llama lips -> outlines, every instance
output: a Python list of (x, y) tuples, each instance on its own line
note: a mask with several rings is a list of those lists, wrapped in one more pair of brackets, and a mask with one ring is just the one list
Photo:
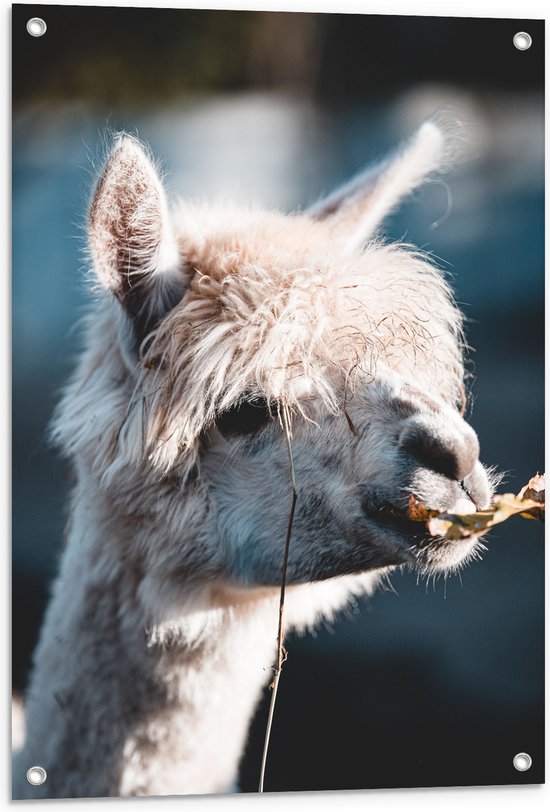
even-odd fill
[(453, 515), (466, 515), (476, 513), (476, 507), (470, 499), (466, 497), (459, 497), (449, 510), (447, 512)]
[[(443, 511), (431, 510), (413, 495), (410, 499), (407, 510), (399, 509), (387, 502), (380, 503), (375, 507), (371, 504), (367, 506), (366, 499), (364, 503), (365, 512), (373, 519), (381, 520), (384, 525), (403, 531), (408, 535), (412, 534), (418, 538), (422, 534), (422, 530), (426, 531), (428, 521), (435, 516), (443, 515), (447, 516), (451, 515), (460, 516), (475, 514), (477, 509), (472, 500), (463, 493), (452, 504), (449, 508)], [(430, 534), (433, 540), (434, 534)]]

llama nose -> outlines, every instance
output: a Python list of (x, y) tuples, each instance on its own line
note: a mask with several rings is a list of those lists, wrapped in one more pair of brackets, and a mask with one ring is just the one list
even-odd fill
[(412, 420), (404, 427), (399, 438), (399, 448), (422, 465), (453, 480), (462, 481), (473, 469), (479, 457), (479, 444), (475, 432), (465, 423), (458, 428), (451, 425), (429, 425), (417, 420)]

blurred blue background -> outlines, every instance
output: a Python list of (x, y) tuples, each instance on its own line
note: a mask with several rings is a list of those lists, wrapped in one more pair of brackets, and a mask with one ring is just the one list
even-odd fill
[[(448, 107), (465, 126), (464, 159), (444, 180), (426, 185), (385, 224), (388, 238), (405, 238), (433, 252), (448, 273), (468, 319), (472, 401), (470, 419), (480, 438), (483, 460), (507, 472), (506, 490), (516, 491), (543, 466), (544, 123), (542, 22), (236, 12), (209, 12), (14, 6), (13, 239), (13, 648), (14, 690), (23, 690), (50, 583), (61, 553), (70, 474), (45, 438), (50, 415), (79, 350), (78, 332), (72, 329), (90, 296), (85, 284), (84, 229), (88, 201), (103, 155), (107, 130), (125, 129), (138, 134), (164, 163), (169, 191), (184, 197), (229, 194), (289, 210), (302, 207), (394, 146), (432, 112)], [(381, 592), (349, 609), (348, 616), (311, 637), (290, 639), (274, 727), (265, 789), (281, 790), (539, 782), (543, 775), (543, 532), (538, 524), (517, 519), (491, 532), (485, 557), (458, 576), (427, 585), (408, 573), (393, 576), (394, 592)], [(255, 719), (241, 770), (241, 789), (256, 790), (266, 714), (265, 700)], [(47, 19), (48, 35), (37, 41), (26, 35), (25, 21), (36, 14)], [(534, 763), (528, 774), (514, 771), (511, 760), (518, 751), (530, 752)], [(535, 42), (524, 54), (512, 48), (515, 31), (529, 30)]]

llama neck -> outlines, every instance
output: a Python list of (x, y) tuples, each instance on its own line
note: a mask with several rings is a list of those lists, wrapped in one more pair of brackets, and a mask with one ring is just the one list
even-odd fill
[[(176, 794), (227, 791), (234, 781), (248, 726), (263, 684), (269, 677), (274, 658), (277, 599), (259, 601), (253, 612), (250, 606), (196, 611), (173, 620), (161, 640), (150, 635), (149, 619), (140, 602), (140, 561), (129, 553), (128, 538), (106, 537), (101, 523), (90, 531), (90, 503), (80, 502), (74, 512), (71, 531), (35, 658), (35, 664), (27, 699), (27, 743), (15, 763), (14, 797), (85, 797), (117, 795)], [(26, 769), (35, 764), (44, 766), (49, 777), (42, 787), (32, 787), (25, 782)], [(206, 634), (198, 641), (197, 629), (202, 622)], [(187, 641), (192, 627), (192, 643)]]

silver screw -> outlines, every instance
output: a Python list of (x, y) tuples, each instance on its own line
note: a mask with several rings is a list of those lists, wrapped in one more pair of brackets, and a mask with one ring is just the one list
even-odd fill
[(27, 781), (33, 785), (41, 785), (46, 781), (47, 777), (47, 772), (43, 767), (39, 766), (34, 766), (29, 768), (26, 774)]
[(532, 39), (530, 35), (526, 32), (517, 32), (513, 38), (513, 43), (516, 48), (523, 51), (527, 50), (531, 47), (532, 43)]
[(43, 36), (46, 32), (47, 28), (46, 22), (42, 18), (38, 17), (33, 17), (28, 20), (26, 26), (27, 31), (31, 36), (35, 37), (39, 37)]
[(517, 771), (523, 772), (529, 770), (532, 765), (532, 759), (529, 754), (522, 752), (515, 755), (513, 761), (513, 765)]

